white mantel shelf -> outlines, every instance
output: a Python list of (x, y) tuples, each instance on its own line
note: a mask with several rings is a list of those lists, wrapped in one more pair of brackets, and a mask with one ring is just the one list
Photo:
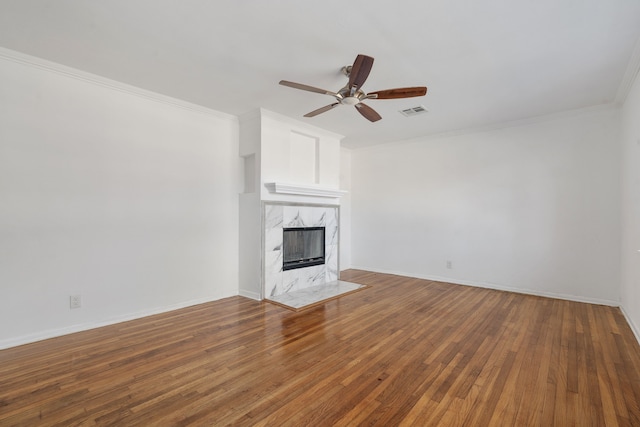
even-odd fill
[(312, 185), (304, 185), (274, 182), (264, 184), (270, 193), (306, 196), (311, 196), (333, 198), (338, 198), (343, 196), (348, 192), (346, 191)]

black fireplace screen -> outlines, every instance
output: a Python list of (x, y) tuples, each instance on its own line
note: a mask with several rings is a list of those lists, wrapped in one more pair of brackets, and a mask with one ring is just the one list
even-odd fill
[(283, 228), (283, 270), (288, 270), (316, 265), (320, 265), (325, 263), (325, 227), (306, 227), (302, 228)]

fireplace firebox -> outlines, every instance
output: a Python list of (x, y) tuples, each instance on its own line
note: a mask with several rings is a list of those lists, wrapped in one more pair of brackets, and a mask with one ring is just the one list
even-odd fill
[(306, 267), (325, 264), (325, 227), (301, 227), (297, 228), (283, 228), (283, 270), (289, 270)]

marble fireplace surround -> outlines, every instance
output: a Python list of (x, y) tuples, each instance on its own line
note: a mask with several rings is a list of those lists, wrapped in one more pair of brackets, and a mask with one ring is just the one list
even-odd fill
[[(293, 292), (326, 284), (338, 280), (339, 206), (331, 205), (288, 203), (284, 202), (263, 202), (263, 222), (264, 226), (263, 235), (263, 275), (264, 297), (269, 299)], [(283, 236), (283, 228), (297, 228), (301, 227), (325, 227), (325, 264), (291, 270), (283, 271), (283, 256), (282, 252)]]

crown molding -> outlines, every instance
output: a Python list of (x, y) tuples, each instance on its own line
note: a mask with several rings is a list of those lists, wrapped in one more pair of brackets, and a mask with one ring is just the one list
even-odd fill
[(636, 42), (634, 49), (630, 58), (623, 78), (619, 86), (615, 100), (615, 104), (623, 105), (640, 71), (640, 37)]
[(260, 121), (265, 118), (289, 125), (292, 130), (294, 131), (313, 136), (322, 136), (342, 140), (345, 136), (327, 130), (292, 118), (260, 107), (244, 113), (239, 116), (240, 123), (248, 123), (252, 121)]
[(8, 49), (0, 47), (0, 59), (11, 62), (54, 73), (77, 80), (106, 88), (160, 103), (208, 115), (227, 120), (238, 121), (236, 116), (210, 109), (206, 107), (147, 90), (87, 72), (70, 67), (44, 59)]
[[(316, 126), (292, 118), (263, 108), (260, 108), (253, 112), (254, 114), (259, 113), (261, 118), (262, 117), (270, 118), (279, 122), (285, 123), (291, 126), (293, 130), (299, 131), (303, 133), (308, 133), (315, 136), (318, 135), (322, 135), (340, 140), (344, 139), (344, 135), (338, 134)], [(251, 113), (246, 116), (250, 117)]]
[(501, 122), (480, 126), (459, 129), (455, 130), (424, 135), (407, 139), (395, 141), (363, 147), (351, 148), (352, 151), (363, 151), (372, 150), (397, 145), (418, 143), (440, 139), (462, 136), (471, 134), (488, 132), (517, 127), (521, 127), (560, 120), (565, 120), (571, 118), (608, 112), (614, 113), (619, 110), (620, 105), (616, 103), (609, 103), (565, 111), (509, 121)]

